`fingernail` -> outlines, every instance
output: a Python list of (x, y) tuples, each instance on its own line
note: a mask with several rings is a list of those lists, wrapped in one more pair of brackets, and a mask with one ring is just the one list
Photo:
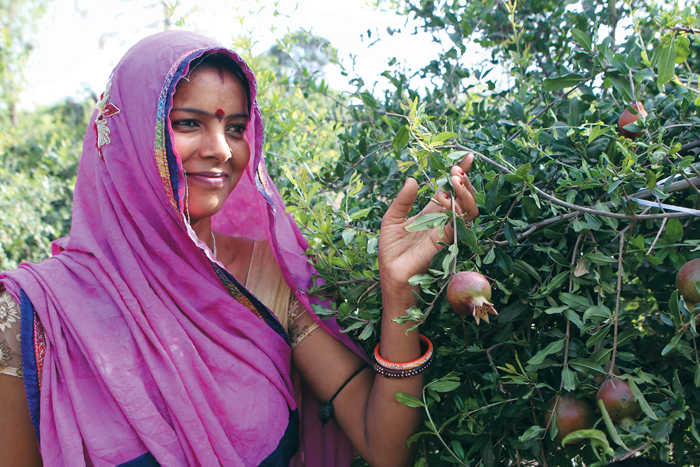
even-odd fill
[(463, 183), (461, 179), (460, 178), (459, 183), (462, 187), (463, 185)]
[(449, 193), (445, 192), (444, 195), (445, 199), (450, 199), (450, 197)]
[(459, 170), (462, 176), (466, 175), (465, 174), (464, 170), (461, 168), (459, 168)]

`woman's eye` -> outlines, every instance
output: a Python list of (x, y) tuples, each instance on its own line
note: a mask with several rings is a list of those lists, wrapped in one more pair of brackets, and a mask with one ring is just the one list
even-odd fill
[(197, 126), (197, 124), (194, 120), (190, 120), (186, 119), (187, 120), (180, 120), (172, 122), (172, 125), (177, 127), (184, 128), (193, 128)]
[(246, 125), (240, 124), (236, 124), (238, 125), (233, 125), (228, 128), (228, 130), (237, 134), (243, 134), (246, 130)]

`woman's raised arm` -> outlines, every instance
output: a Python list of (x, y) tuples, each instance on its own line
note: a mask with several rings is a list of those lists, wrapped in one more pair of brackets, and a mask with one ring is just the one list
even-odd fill
[[(404, 315), (406, 310), (417, 303), (407, 279), (416, 274), (426, 272), (433, 257), (442, 248), (436, 241), (451, 243), (453, 234), (452, 227), (445, 227), (441, 238), (438, 228), (426, 231), (408, 232), (405, 227), (414, 221), (406, 218), (417, 197), (417, 182), (410, 178), (383, 218), (379, 246), (379, 261), (383, 306), (380, 352), (382, 359), (398, 363), (412, 361), (421, 357), (418, 330), (405, 334), (411, 324), (400, 325), (391, 319)], [(335, 418), (356, 450), (372, 467), (411, 465), (414, 447), (407, 447), (406, 441), (418, 428), (422, 419), (422, 411), (399, 403), (395, 398), (397, 391), (421, 398), (423, 383), (422, 375), (394, 379), (375, 374), (373, 370), (364, 370), (353, 378), (334, 400)], [(324, 402), (331, 398), (352, 374), (364, 365), (363, 361), (335, 338), (320, 330), (308, 335), (295, 349), (292, 356), (294, 365), (319, 401)], [(467, 178), (474, 156), (468, 155), (459, 165), (452, 168), (451, 179), (456, 195), (454, 209), (468, 221), (478, 216), (473, 189)], [(453, 207), (451, 196), (439, 189), (433, 198), (439, 203), (429, 203), (421, 213), (439, 212)], [(312, 318), (305, 313), (296, 324), (301, 327), (314, 324)]]

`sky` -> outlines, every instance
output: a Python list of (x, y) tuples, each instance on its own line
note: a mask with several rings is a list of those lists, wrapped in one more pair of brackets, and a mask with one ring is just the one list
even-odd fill
[[(424, 32), (416, 31), (418, 23), (390, 12), (384, 12), (371, 8), (366, 0), (260, 0), (255, 1), (225, 0), (179, 0), (173, 20), (186, 16), (184, 29), (195, 30), (228, 45), (232, 36), (250, 34), (255, 39), (254, 52), (261, 53), (273, 46), (276, 39), (288, 32), (302, 29), (329, 40), (338, 51), (340, 60), (347, 69), (362, 77), (366, 84), (376, 83), (380, 89), (387, 83), (379, 75), (393, 57), (414, 71), (427, 64), (443, 47)], [(24, 108), (53, 103), (67, 96), (83, 97), (88, 90), (100, 95), (112, 69), (130, 46), (140, 39), (163, 29), (163, 9), (160, 0), (52, 0), (46, 14), (40, 21), (36, 37), (37, 47), (31, 56), (26, 74), (28, 84), (20, 102)], [(347, 77), (342, 77), (338, 69), (326, 69), (326, 80), (336, 89), (350, 89)], [(386, 28), (399, 29), (405, 32), (390, 36)]]

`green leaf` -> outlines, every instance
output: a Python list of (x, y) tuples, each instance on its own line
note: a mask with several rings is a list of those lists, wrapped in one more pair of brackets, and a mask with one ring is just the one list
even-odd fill
[(673, 424), (674, 420), (669, 417), (666, 417), (654, 425), (651, 432), (650, 436), (656, 441), (661, 441), (673, 431)]
[(665, 237), (669, 244), (674, 244), (679, 241), (682, 237), (684, 232), (682, 224), (678, 218), (670, 218), (666, 224)]
[(461, 385), (460, 381), (449, 381), (451, 380), (443, 381), (445, 380), (429, 384), (429, 388), (437, 392), (448, 392), (452, 391), (457, 388)]
[(603, 305), (596, 305), (585, 310), (583, 317), (583, 321), (593, 320), (595, 322), (599, 322), (604, 321), (613, 317), (610, 309)]
[(675, 64), (682, 64), (688, 57), (690, 53), (690, 41), (688, 37), (681, 34), (675, 41)]
[(602, 400), (598, 400), (598, 405), (608, 432), (610, 436), (614, 442), (628, 451), (630, 450), (626, 446), (621, 439), (619, 434), (608, 413)]
[(591, 304), (588, 299), (580, 295), (573, 294), (564, 292), (566, 293), (560, 293), (559, 298), (560, 300), (568, 305), (572, 308), (578, 311), (583, 312), (591, 306)]
[(626, 382), (628, 382), (631, 392), (634, 396), (645, 414), (653, 420), (658, 421), (658, 418), (649, 405), (645, 398), (643, 394), (639, 389), (636, 384), (631, 378)]
[(406, 227), (406, 231), (412, 232), (432, 229), (433, 228), (445, 222), (449, 218), (445, 212), (440, 212), (438, 213), (433, 213), (425, 214), (421, 215), (417, 218), (410, 224)]
[(408, 143), (410, 139), (410, 134), (408, 126), (404, 125), (399, 129), (394, 138), (392, 142), (392, 146), (397, 150), (403, 149)]
[(466, 223), (462, 217), (457, 217), (457, 231), (458, 241), (460, 241), (465, 245), (470, 248), (472, 252), (479, 255), (483, 254), (483, 250), (480, 248), (478, 240), (473, 230), (466, 227)]
[(562, 380), (565, 390), (571, 392), (575, 390), (578, 379), (575, 372), (572, 371), (568, 366), (562, 370)]
[(352, 220), (356, 220), (366, 216), (373, 208), (374, 207), (371, 207), (367, 208), (361, 209), (350, 214), (350, 219)]
[(585, 51), (590, 53), (592, 50), (592, 42), (590, 38), (582, 31), (576, 28), (571, 31), (574, 38), (578, 43)]
[(665, 83), (667, 83), (671, 81), (675, 73), (675, 48), (673, 44), (670, 40), (666, 40), (663, 44), (657, 65), (658, 69), (658, 79), (657, 83), (660, 89)]
[(491, 187), (488, 191), (486, 195), (485, 208), (486, 212), (492, 213), (491, 212), (495, 211), (497, 204), (498, 196), (498, 192), (500, 184), (500, 180), (498, 177), (493, 183)]
[(548, 355), (560, 352), (563, 348), (565, 343), (565, 339), (562, 339), (549, 344), (545, 349), (541, 350), (534, 355), (528, 362), (529, 365), (537, 365), (541, 364)]
[(520, 442), (524, 442), (538, 438), (545, 430), (541, 427), (536, 425), (528, 428), (518, 439)]
[(584, 78), (583, 76), (574, 73), (570, 73), (562, 76), (550, 78), (545, 79), (544, 85), (545, 91), (554, 91), (575, 86), (581, 82)]
[(456, 138), (459, 136), (455, 133), (450, 131), (445, 131), (435, 136), (431, 139), (431, 143), (439, 143), (451, 138)]
[(574, 370), (579, 371), (586, 374), (593, 375), (601, 375), (606, 373), (602, 366), (593, 360), (582, 358), (575, 359), (569, 360), (569, 364)]
[(677, 333), (671, 340), (664, 348), (661, 352), (661, 356), (665, 356), (672, 352), (678, 345), (682, 337), (683, 333)]
[(678, 301), (679, 303), (678, 291), (674, 290), (671, 294), (669, 301), (669, 311), (673, 319), (676, 326), (679, 326), (681, 322), (681, 314)]
[(596, 264), (604, 265), (617, 263), (616, 259), (610, 256), (599, 253), (589, 253), (584, 255), (584, 258)]
[(504, 233), (507, 240), (511, 247), (512, 246), (516, 246), (518, 241), (516, 232), (515, 231), (513, 227), (510, 223), (511, 222), (506, 221), (504, 227)]
[(398, 392), (395, 395), (396, 400), (400, 403), (409, 407), (415, 408), (420, 407), (425, 407), (424, 403), (420, 400), (410, 395)]
[(432, 168), (437, 171), (444, 171), (446, 170), (446, 166), (440, 154), (434, 152), (430, 154), (429, 161)]
[(571, 433), (562, 439), (562, 445), (570, 444), (585, 439), (595, 438), (605, 444), (603, 445), (609, 446), (605, 433), (602, 431), (594, 429), (585, 429), (583, 430), (578, 430)]

